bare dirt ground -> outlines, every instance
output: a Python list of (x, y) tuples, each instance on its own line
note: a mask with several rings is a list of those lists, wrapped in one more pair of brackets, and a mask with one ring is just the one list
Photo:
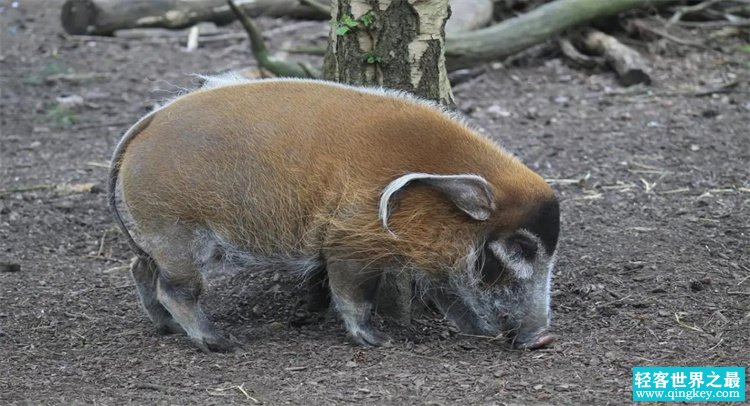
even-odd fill
[[(136, 293), (125, 267), (131, 254), (108, 213), (102, 192), (109, 156), (121, 133), (157, 102), (197, 83), (188, 73), (212, 73), (253, 64), (244, 39), (206, 43), (194, 53), (184, 52), (184, 35), (135, 38), (65, 38), (58, 22), (60, 1), (21, 1), (17, 8), (2, 0), (0, 70), (0, 262), (19, 263), (19, 271), (0, 273), (0, 404), (255, 404), (255, 400), (268, 404), (629, 404), (633, 365), (750, 365), (750, 170), (750, 95), (745, 81), (727, 93), (699, 96), (696, 91), (748, 78), (748, 54), (733, 44), (715, 45), (713, 50), (679, 47), (659, 41), (650, 44), (656, 83), (648, 89), (621, 89), (611, 73), (577, 71), (558, 59), (536, 61), (521, 67), (498, 67), (455, 87), (456, 98), (470, 120), (553, 182), (561, 200), (563, 229), (553, 295), (554, 327), (558, 340), (553, 348), (532, 352), (510, 350), (495, 342), (462, 336), (437, 316), (417, 319), (410, 329), (386, 326), (397, 342), (388, 349), (364, 349), (351, 345), (335, 319), (297, 329), (288, 323), (300, 290), (294, 277), (281, 273), (225, 275), (211, 279), (205, 307), (221, 327), (246, 345), (244, 350), (230, 354), (203, 354), (181, 336), (158, 336), (137, 304)], [(260, 20), (276, 46), (299, 38), (323, 39), (326, 23)], [(241, 33), (237, 24), (221, 29)]]

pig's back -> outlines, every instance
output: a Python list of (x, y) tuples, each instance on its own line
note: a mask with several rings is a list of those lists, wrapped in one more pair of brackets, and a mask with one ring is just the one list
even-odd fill
[(131, 213), (141, 228), (158, 227), (166, 222), (180, 221), (204, 225), (237, 244), (271, 249), (283, 246), (302, 249), (315, 243), (325, 227), (326, 219), (351, 204), (371, 207), (373, 222), (377, 224), (377, 199), (382, 188), (395, 177), (411, 172), (481, 174), (489, 180), (504, 178), (508, 171), (522, 171), (526, 169), (488, 142), (438, 110), (408, 98), (364, 92), (353, 88), (312, 81), (272, 80), (203, 90), (181, 97), (156, 113), (148, 126), (130, 144), (124, 157), (121, 174), (126, 202), (135, 199), (142, 201)]

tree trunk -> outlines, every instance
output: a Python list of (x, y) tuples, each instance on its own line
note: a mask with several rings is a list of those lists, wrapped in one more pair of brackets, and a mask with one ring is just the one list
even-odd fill
[(445, 67), (444, 51), (445, 25), (450, 14), (447, 0), (422, 1), (418, 0), (339, 0), (332, 3), (332, 26), (324, 67), (324, 77), (329, 80), (355, 85), (378, 86), (408, 91), (425, 98), (435, 100), (445, 105), (453, 105), (453, 98)]
[[(117, 29), (158, 27), (167, 28), (184, 28), (202, 21), (209, 21), (218, 24), (226, 24), (234, 21), (235, 15), (229, 8), (225, 0), (67, 0), (62, 7), (61, 21), (66, 33), (76, 35), (110, 35)], [(311, 7), (303, 5), (297, 0), (236, 0), (237, 5), (250, 17), (262, 15), (272, 17), (326, 18), (325, 14)]]
[[(450, 14), (448, 0), (419, 1), (415, 0), (337, 0), (332, 3), (332, 25), (324, 66), (324, 77), (329, 80), (355, 85), (378, 86), (407, 91), (427, 99), (434, 100), (444, 105), (453, 105), (453, 98), (445, 67), (444, 48), (445, 26)], [(405, 272), (399, 272), (392, 274), (386, 274), (381, 281), (377, 299), (377, 309), (379, 313), (389, 316), (404, 324), (410, 323), (412, 308), (412, 276)]]

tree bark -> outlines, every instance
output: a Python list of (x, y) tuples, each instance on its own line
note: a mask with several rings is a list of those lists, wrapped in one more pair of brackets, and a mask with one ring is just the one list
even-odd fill
[[(220, 25), (232, 22), (235, 18), (234, 13), (229, 8), (225, 0), (67, 0), (62, 7), (61, 20), (63, 27), (68, 34), (79, 35), (110, 35), (117, 29), (158, 27), (167, 28), (184, 28), (202, 21), (209, 21)], [(326, 19), (326, 15), (311, 7), (303, 5), (297, 0), (236, 0), (237, 5), (250, 17), (261, 15), (275, 17), (287, 16), (292, 17)]]
[(656, 6), (674, 2), (674, 0), (557, 0), (541, 6), (529, 12), (484, 29), (448, 36), (446, 43), (446, 54), (448, 69), (453, 70), (472, 66), (480, 63), (504, 58), (542, 42), (565, 30), (598, 18), (609, 17), (630, 9), (652, 5)]
[(453, 98), (445, 67), (444, 51), (445, 25), (450, 14), (447, 0), (421, 1), (417, 0), (339, 0), (334, 2), (332, 13), (333, 23), (324, 65), (324, 77), (329, 80), (355, 85), (380, 86), (407, 91), (428, 99), (435, 100), (444, 105), (453, 105)]
[[(453, 105), (453, 98), (445, 67), (444, 50), (445, 26), (450, 14), (448, 0), (336, 0), (332, 8), (332, 25), (324, 66), (324, 75), (326, 79), (352, 85), (379, 86), (407, 91), (427, 99), (434, 100), (444, 105)], [(411, 274), (404, 272), (386, 273), (381, 281), (377, 299), (378, 312), (408, 325), (411, 320), (413, 291)]]

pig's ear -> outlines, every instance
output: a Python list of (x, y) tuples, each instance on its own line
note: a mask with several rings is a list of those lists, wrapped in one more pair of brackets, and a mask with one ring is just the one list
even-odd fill
[(492, 189), (488, 182), (481, 176), (469, 174), (459, 175), (441, 175), (422, 173), (409, 173), (394, 180), (384, 189), (381, 195), (379, 207), (379, 216), (384, 228), (388, 231), (389, 208), (394, 195), (410, 183), (417, 182), (429, 185), (439, 190), (461, 210), (475, 220), (483, 221), (489, 219), (495, 207)]

